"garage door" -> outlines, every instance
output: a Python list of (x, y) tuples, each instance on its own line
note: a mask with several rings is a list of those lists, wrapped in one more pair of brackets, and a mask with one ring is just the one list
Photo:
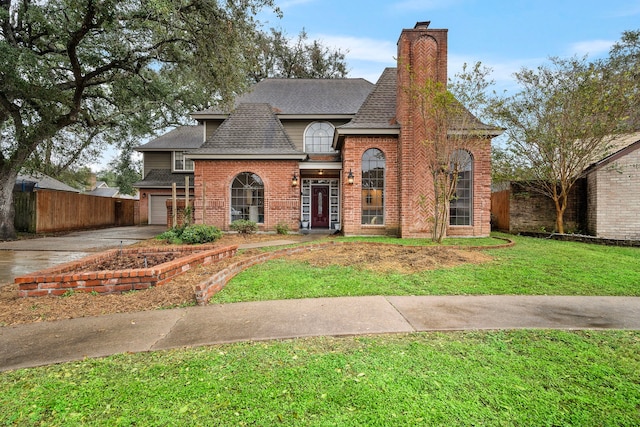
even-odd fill
[(151, 195), (149, 201), (149, 224), (160, 225), (167, 225), (167, 214), (166, 201), (170, 196), (155, 196)]

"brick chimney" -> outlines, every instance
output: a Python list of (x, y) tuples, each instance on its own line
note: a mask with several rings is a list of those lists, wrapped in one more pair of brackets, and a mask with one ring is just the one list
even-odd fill
[(429, 21), (417, 22), (413, 29), (403, 29), (398, 42), (398, 76), (396, 117), (401, 127), (398, 143), (400, 183), (400, 237), (424, 236), (430, 229), (430, 224), (427, 220), (428, 196), (433, 197), (433, 186), (428, 166), (425, 147), (422, 143), (428, 130), (424, 128), (424, 124), (419, 111), (412, 107), (411, 98), (406, 91), (412, 83), (419, 85), (428, 79), (432, 79), (447, 85), (447, 29), (429, 29)]

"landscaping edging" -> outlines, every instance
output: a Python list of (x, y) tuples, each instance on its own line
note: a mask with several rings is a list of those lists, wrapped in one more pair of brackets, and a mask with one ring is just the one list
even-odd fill
[[(263, 262), (276, 258), (306, 251), (311, 251), (321, 249), (330, 246), (349, 244), (353, 242), (340, 242), (332, 241), (282, 249), (264, 253), (232, 264), (202, 282), (195, 287), (196, 300), (198, 305), (206, 305), (212, 296), (224, 288), (229, 281), (239, 273), (248, 268)], [(496, 239), (506, 241), (505, 244), (489, 246), (476, 246), (472, 247), (454, 246), (442, 246), (443, 248), (454, 249), (478, 250), (508, 248), (516, 244), (512, 239), (496, 237)], [(384, 246), (393, 244), (368, 242), (357, 242), (372, 245)], [(426, 246), (411, 246), (407, 245), (406, 247), (418, 247), (423, 248)]]
[[(18, 284), (20, 297), (59, 296), (71, 291), (88, 293), (95, 292), (102, 294), (120, 293), (135, 290), (147, 289), (151, 287), (161, 285), (167, 281), (199, 265), (204, 265), (234, 256), (237, 252), (237, 246), (220, 247), (206, 246), (182, 246), (169, 249), (165, 247), (115, 249), (99, 254), (15, 278), (14, 283)], [(164, 252), (198, 252), (149, 268), (73, 273), (85, 265), (106, 260), (119, 255), (161, 253)]]
[(524, 231), (517, 233), (522, 236), (566, 241), (612, 246), (629, 247), (640, 247), (640, 240), (633, 240), (631, 239), (627, 240), (602, 238), (593, 236), (577, 234), (563, 234), (553, 233), (531, 232)]

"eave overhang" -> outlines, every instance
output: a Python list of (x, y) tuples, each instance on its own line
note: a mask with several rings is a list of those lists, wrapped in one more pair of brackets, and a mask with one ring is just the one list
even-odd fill
[(187, 154), (185, 157), (192, 160), (295, 160), (302, 161), (307, 159), (307, 154), (238, 154), (230, 153), (228, 154)]

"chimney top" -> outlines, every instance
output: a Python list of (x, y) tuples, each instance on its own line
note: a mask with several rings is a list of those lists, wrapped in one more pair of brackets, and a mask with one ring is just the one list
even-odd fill
[(427, 29), (430, 24), (430, 21), (420, 21), (415, 24), (414, 29)]

